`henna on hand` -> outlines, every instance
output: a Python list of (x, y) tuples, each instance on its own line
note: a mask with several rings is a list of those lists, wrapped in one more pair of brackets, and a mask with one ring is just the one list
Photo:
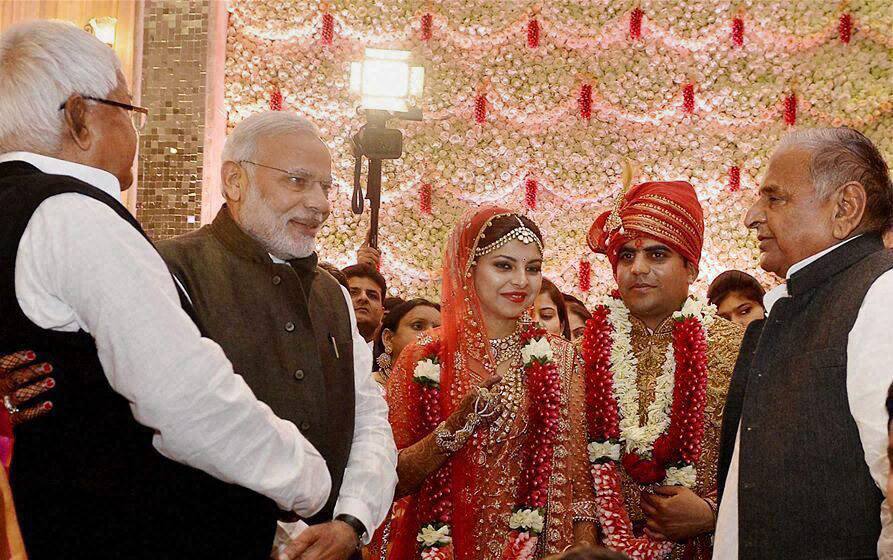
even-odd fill
[(46, 377), (54, 370), (50, 363), (33, 363), (37, 355), (31, 351), (22, 351), (11, 354), (0, 356), (0, 398), (7, 410), (12, 426), (20, 425), (34, 420), (48, 414), (53, 408), (53, 403), (49, 400), (24, 409), (19, 407), (32, 401), (55, 387), (56, 383), (52, 377)]

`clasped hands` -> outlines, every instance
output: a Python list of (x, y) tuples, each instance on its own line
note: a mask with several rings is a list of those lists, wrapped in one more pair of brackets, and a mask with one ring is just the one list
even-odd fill
[(280, 552), (274, 552), (271, 560), (347, 560), (359, 550), (360, 543), (356, 533), (350, 525), (340, 520), (334, 520), (329, 522), (310, 526), (302, 532)]
[(662, 486), (655, 489), (653, 493), (642, 492), (640, 506), (647, 519), (645, 531), (651, 538), (681, 542), (715, 530), (715, 516), (710, 506), (689, 488), (678, 486)]

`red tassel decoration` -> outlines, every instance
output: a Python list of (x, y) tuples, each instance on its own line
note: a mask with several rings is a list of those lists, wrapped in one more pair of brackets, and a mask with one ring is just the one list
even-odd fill
[(529, 48), (536, 48), (539, 46), (540, 36), (540, 26), (537, 19), (534, 17), (528, 21), (527, 30), (527, 44)]
[(332, 14), (326, 11), (322, 16), (322, 41), (324, 45), (330, 45), (333, 43), (334, 33), (334, 18)]
[(420, 209), (423, 214), (430, 215), (432, 212), (432, 188), (431, 184), (427, 182), (422, 182), (419, 193), (419, 199)]
[(798, 102), (796, 93), (793, 91), (787, 95), (784, 101), (784, 120), (787, 125), (792, 126), (796, 124), (797, 112), (797, 106)]
[(694, 84), (689, 83), (684, 85), (683, 90), (683, 109), (685, 113), (690, 114), (694, 113), (695, 105), (694, 88)]
[(845, 44), (849, 44), (851, 39), (853, 23), (852, 16), (850, 13), (842, 13), (839, 18), (838, 29), (840, 41)]
[(578, 273), (579, 277), (579, 288), (583, 293), (588, 292), (591, 288), (591, 263), (585, 259), (581, 259), (579, 263)]
[(483, 124), (486, 122), (487, 114), (487, 101), (486, 94), (482, 92), (479, 92), (475, 99), (474, 118), (476, 123)]
[(581, 117), (586, 120), (590, 120), (592, 113), (592, 85), (587, 83), (581, 86), (578, 101)]
[(732, 38), (733, 44), (737, 47), (742, 47), (744, 43), (744, 31), (745, 27), (743, 18), (739, 16), (732, 19)]
[(729, 190), (732, 192), (737, 192), (740, 190), (741, 182), (741, 169), (737, 166), (732, 166), (729, 171)]
[(527, 177), (525, 180), (525, 207), (531, 210), (536, 208), (538, 189), (538, 183), (536, 179), (532, 177)]
[(433, 15), (430, 13), (424, 13), (421, 18), (421, 37), (423, 41), (428, 41), (432, 38), (433, 32)]
[(630, 16), (629, 29), (630, 35), (633, 40), (637, 40), (641, 38), (642, 24), (644, 13), (638, 5), (631, 13)]
[(273, 111), (281, 111), (283, 108), (283, 97), (279, 88), (277, 87), (271, 92), (269, 104), (269, 109)]

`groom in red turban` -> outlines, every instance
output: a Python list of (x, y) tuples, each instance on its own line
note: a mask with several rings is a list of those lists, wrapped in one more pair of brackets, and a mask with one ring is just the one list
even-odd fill
[[(694, 187), (685, 181), (646, 182), (625, 190), (612, 211), (601, 214), (589, 230), (588, 242), (593, 251), (607, 255), (625, 311), (621, 314), (607, 312), (604, 306), (596, 317), (629, 322), (625, 329), (614, 325), (611, 338), (592, 336), (583, 343), (589, 372), (600, 348), (587, 349), (586, 345), (613, 344), (614, 352), (602, 347), (614, 361), (620, 361), (616, 350), (618, 337), (629, 337), (624, 346), (631, 349), (626, 358), (636, 369), (635, 380), (624, 385), (615, 373), (618, 363), (610, 363), (615, 380), (610, 401), (618, 403), (618, 440), (620, 451), (615, 453), (624, 496), (623, 505), (631, 522), (629, 539), (607, 537), (605, 544), (628, 554), (646, 558), (712, 558), (711, 536), (715, 526), (716, 472), (722, 408), (743, 332), (739, 327), (707, 311), (703, 321), (708, 352), (701, 357), (706, 368), (701, 370), (701, 396), (678, 403), (674, 402), (681, 392), (666, 382), (670, 365), (665, 367), (674, 338), (674, 313), (681, 311), (689, 298), (689, 288), (697, 278), (704, 236), (704, 215)], [(680, 461), (671, 443), (672, 420), (679, 410), (690, 415), (704, 430), (698, 441), (701, 454), (685, 470), (679, 468)], [(677, 389), (683, 381), (681, 372), (674, 375)], [(629, 184), (632, 170), (625, 169), (624, 183)], [(691, 403), (699, 400), (707, 405), (689, 409)], [(657, 399), (668, 404), (654, 407)], [(650, 551), (642, 556), (643, 544)], [(591, 321), (587, 332), (595, 328)]]
[(601, 214), (590, 229), (588, 240), (593, 251), (607, 255), (612, 266), (616, 271), (619, 250), (625, 243), (647, 236), (667, 244), (697, 270), (703, 244), (704, 224), (702, 208), (692, 185), (683, 181), (668, 182), (645, 182), (634, 187), (622, 196), (615, 210)]

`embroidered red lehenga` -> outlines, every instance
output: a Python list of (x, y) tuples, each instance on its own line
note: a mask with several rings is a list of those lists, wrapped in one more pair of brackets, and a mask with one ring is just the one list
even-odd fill
[[(377, 536), (372, 555), (378, 559), (401, 560), (416, 558), (453, 558), (457, 560), (482, 560), (520, 557), (505, 546), (512, 531), (509, 525), (519, 498), (521, 473), (530, 462), (529, 452), (535, 437), (531, 432), (541, 394), (530, 394), (524, 366), (514, 366), (491, 391), (502, 404), (500, 418), (477, 429), (472, 437), (439, 468), (427, 474), (421, 487), (395, 504), (394, 514)], [(390, 418), (400, 456), (399, 472), (429, 472), (435, 455), (444, 452), (437, 446), (423, 417), (423, 386), (413, 379), (418, 364), (429, 357), (431, 347), (439, 347), (440, 365), (439, 404), (443, 419), (450, 416), (464, 396), (494, 374), (496, 367), (483, 321), (472, 272), (475, 250), (488, 225), (496, 218), (511, 213), (500, 208), (487, 208), (465, 215), (452, 234), (444, 258), (442, 300), (443, 325), (403, 351), (386, 388)], [(579, 539), (594, 540), (594, 503), (586, 456), (582, 362), (572, 344), (549, 334), (547, 339), (558, 374), (561, 401), (557, 409), (557, 430), (551, 455), (542, 529), (529, 556), (536, 558), (561, 551)], [(419, 537), (420, 529), (433, 518), (432, 503), (444, 500), (440, 480), (448, 486), (449, 552), (437, 554), (423, 547)]]

